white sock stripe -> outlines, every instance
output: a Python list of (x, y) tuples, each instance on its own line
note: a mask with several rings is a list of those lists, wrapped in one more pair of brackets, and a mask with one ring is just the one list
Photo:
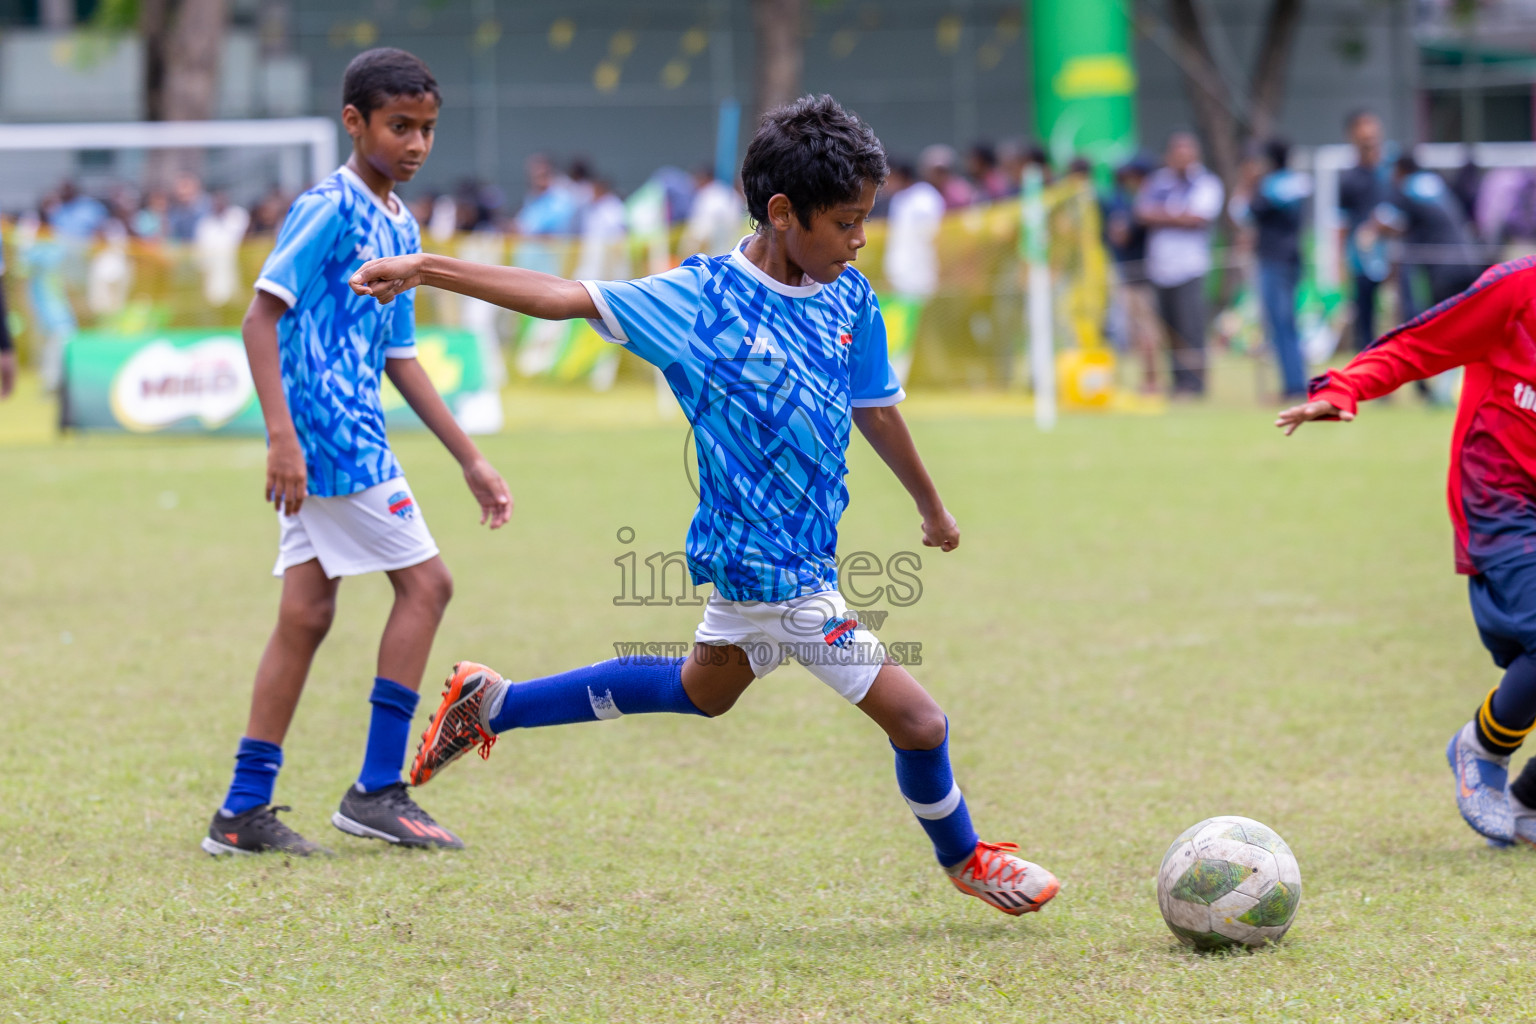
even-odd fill
[(957, 808), (962, 800), (962, 794), (957, 783), (953, 783), (950, 791), (944, 798), (937, 802), (929, 804), (922, 804), (904, 797), (915, 815), (926, 820), (935, 820), (947, 817)]
[(587, 690), (592, 709), (596, 718), (600, 720), (612, 720), (622, 717), (623, 713), (616, 705), (613, 699), (611, 690), (606, 690), (604, 695), (598, 696), (589, 685)]
[(488, 733), (490, 729), (490, 722), (501, 713), (510, 685), (506, 680), (502, 680), (492, 684), (493, 689), (487, 699), (482, 700), (480, 715), (480, 724)]

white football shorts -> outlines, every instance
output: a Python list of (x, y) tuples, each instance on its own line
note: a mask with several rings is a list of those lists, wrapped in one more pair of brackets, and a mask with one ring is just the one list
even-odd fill
[(400, 569), (425, 562), (440, 552), (403, 475), (346, 496), (305, 498), (296, 516), (278, 515), (280, 529), (279, 552), (272, 575), (281, 577), (287, 569), (316, 558), (329, 578)]
[(695, 635), (696, 642), (711, 645), (735, 645), (745, 650), (756, 678), (765, 677), (789, 657), (801, 663), (815, 676), (854, 705), (863, 700), (885, 660), (885, 646), (850, 613), (842, 596), (838, 591), (827, 591), (782, 602), (732, 602), (712, 592)]

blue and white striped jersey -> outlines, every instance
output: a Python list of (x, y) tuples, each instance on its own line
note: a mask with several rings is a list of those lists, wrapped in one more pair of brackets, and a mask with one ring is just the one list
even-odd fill
[(420, 252), (420, 232), (414, 217), (399, 199), (392, 211), (349, 169), (344, 167), (294, 200), (255, 287), (278, 297), (290, 307), (278, 327), (283, 385), (298, 438), (306, 456), (309, 494), (320, 496), (346, 496), (403, 474), (389, 447), (380, 392), (385, 357), (414, 357), (414, 291), (404, 293), (387, 306), (350, 291), (348, 278), (368, 259)]
[(687, 537), (686, 556), (695, 583), (712, 582), (722, 598), (735, 601), (780, 601), (836, 588), (837, 525), (848, 503), (846, 455), (853, 407), (894, 405), (905, 397), (887, 358), (885, 327), (871, 285), (851, 267), (829, 285), (784, 286), (751, 263), (739, 248), (716, 257), (694, 256), (672, 271), (628, 282), (584, 282), (602, 318), (592, 326), (662, 371), (692, 427), (698, 467), (699, 504)]

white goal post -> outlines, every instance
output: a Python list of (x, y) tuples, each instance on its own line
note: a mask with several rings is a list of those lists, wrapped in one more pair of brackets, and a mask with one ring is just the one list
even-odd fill
[[(196, 121), (0, 124), (0, 152), (84, 150), (227, 149), (255, 147), (307, 147), (309, 155), (307, 181), (287, 183), (302, 188), (326, 178), (338, 166), (337, 129), (334, 121), (323, 117)], [(305, 177), (305, 170), (295, 167), (293, 171)]]

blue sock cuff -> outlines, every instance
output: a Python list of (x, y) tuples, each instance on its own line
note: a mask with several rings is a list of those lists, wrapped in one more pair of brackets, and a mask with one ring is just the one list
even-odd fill
[(707, 717), (703, 711), (698, 708), (687, 694), (681, 680), (682, 670), (687, 660), (685, 657), (672, 660), (671, 673), (669, 683), (674, 695), (672, 709), (679, 713), (693, 714)]
[(281, 746), (243, 736), (237, 747), (233, 777), (222, 807), (228, 814), (237, 815), (271, 802), (273, 790), (283, 760)]
[(946, 719), (946, 733), (944, 741), (936, 747), (926, 750), (908, 750), (891, 744), (895, 754), (898, 786), (904, 797), (922, 804), (937, 802), (947, 796), (954, 783), (947, 747), (948, 725)]
[(237, 760), (248, 758), (260, 758), (280, 766), (283, 762), (282, 748), (276, 744), (247, 737), (242, 737), (239, 743), (236, 756)]
[(383, 677), (375, 677), (373, 688), (369, 698), (371, 703), (377, 706), (389, 708), (402, 712), (408, 718), (413, 716), (419, 702), (419, 694), (390, 679)]

